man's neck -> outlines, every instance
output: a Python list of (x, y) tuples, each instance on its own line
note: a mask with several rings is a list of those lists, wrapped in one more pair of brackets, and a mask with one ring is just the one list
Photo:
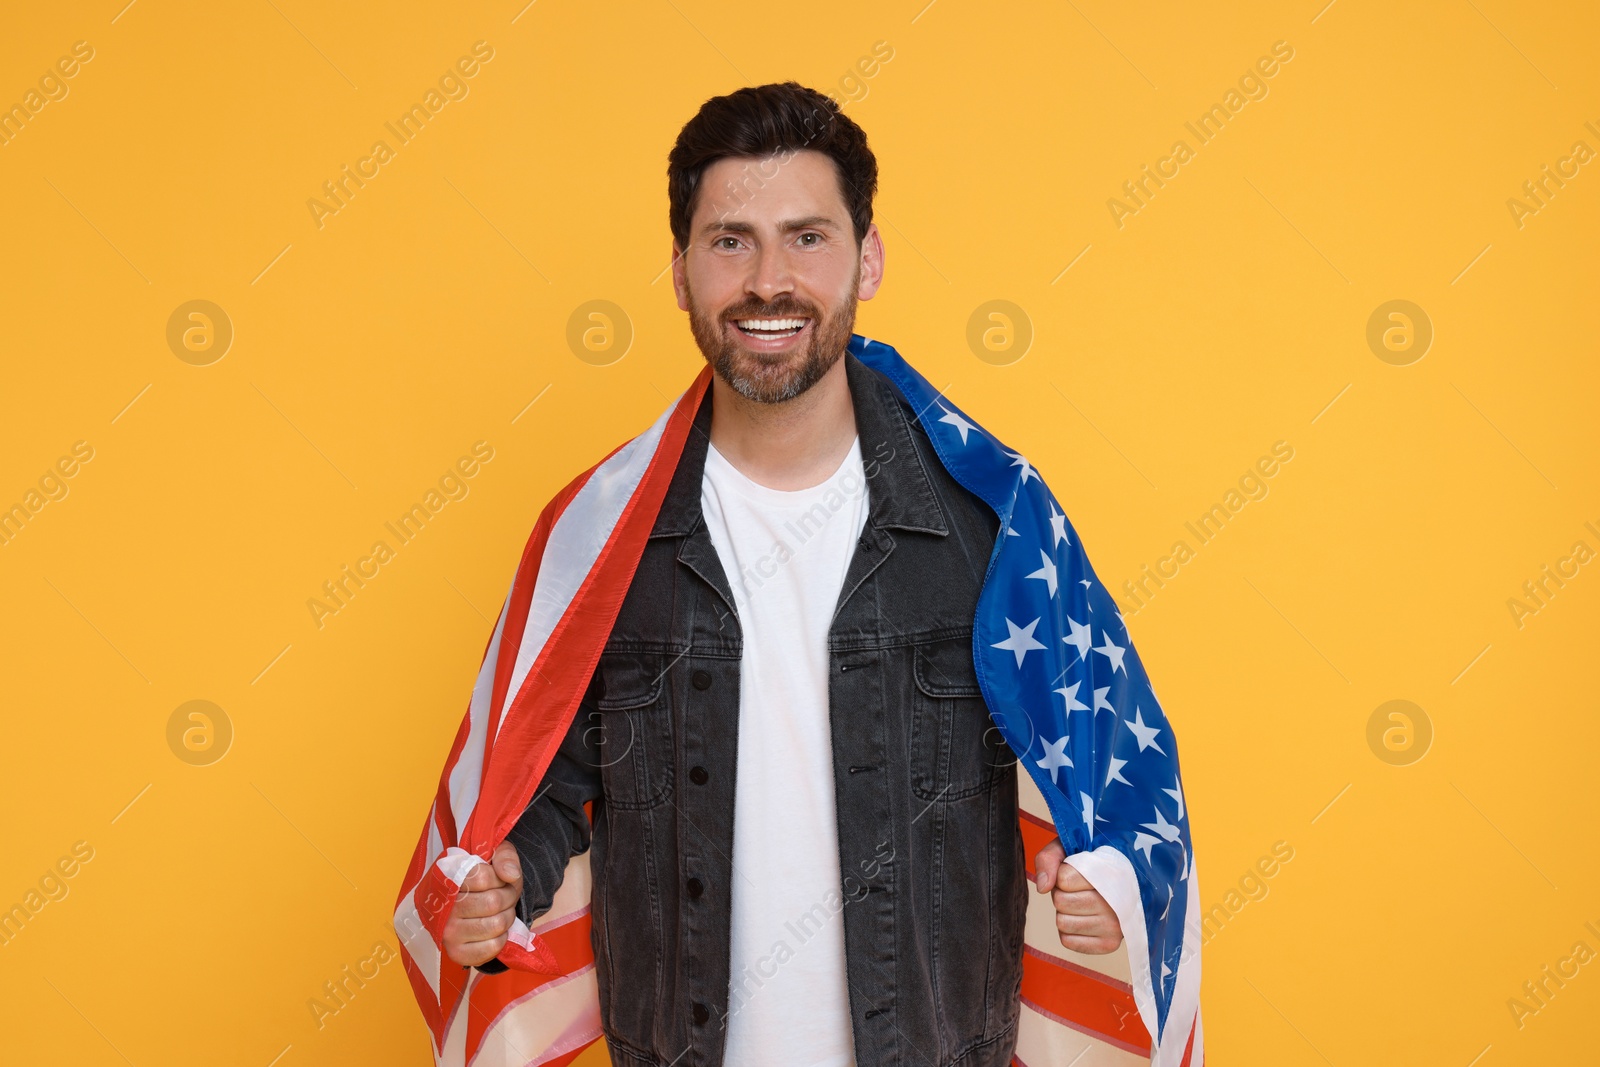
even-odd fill
[(743, 397), (713, 373), (711, 441), (733, 466), (757, 484), (787, 492), (816, 486), (833, 474), (849, 451), (857, 433), (853, 403), (847, 380), (845, 357), (841, 357), (823, 377), (802, 395), (779, 404), (762, 404)]

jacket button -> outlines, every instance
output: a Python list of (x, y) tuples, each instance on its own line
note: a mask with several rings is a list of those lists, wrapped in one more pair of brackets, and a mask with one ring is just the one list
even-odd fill
[(712, 676), (708, 671), (701, 669), (697, 669), (692, 673), (691, 678), (692, 685), (699, 690), (705, 690), (709, 688), (712, 683)]
[(703, 1024), (709, 1019), (709, 1013), (706, 1007), (701, 1003), (696, 1002), (693, 1006), (692, 1013), (693, 1021), (697, 1024)]
[(688, 774), (693, 784), (702, 785), (708, 781), (708, 774), (704, 767), (700, 766), (693, 766)]
[(699, 879), (692, 877), (686, 881), (686, 889), (690, 898), (697, 898), (701, 896), (703, 891), (703, 885)]

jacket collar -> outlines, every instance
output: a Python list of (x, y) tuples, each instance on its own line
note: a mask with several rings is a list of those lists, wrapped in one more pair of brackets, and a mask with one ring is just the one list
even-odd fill
[[(889, 526), (946, 536), (948, 529), (931, 480), (914, 440), (908, 405), (889, 379), (865, 364), (847, 348), (843, 356), (860, 442), (860, 449), (868, 480), (868, 525), (881, 529)], [(702, 521), (701, 488), (708, 445), (714, 390), (708, 386), (697, 411), (693, 425), (650, 537), (690, 535)]]

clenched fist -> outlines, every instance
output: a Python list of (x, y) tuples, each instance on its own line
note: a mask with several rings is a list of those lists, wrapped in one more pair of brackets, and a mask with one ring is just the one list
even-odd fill
[(493, 959), (502, 949), (515, 916), (515, 909), (522, 892), (522, 878), (519, 858), (513, 845), (504, 840), (496, 849), (490, 863), (476, 866), (467, 875), (444, 929), (444, 949), (449, 959), (462, 966), (476, 966)]
[(1122, 942), (1123, 936), (1118, 919), (1108, 903), (1073, 866), (1064, 862), (1065, 851), (1058, 837), (1035, 856), (1036, 892), (1051, 892), (1056, 916), (1056, 926), (1063, 947), (1087, 954), (1105, 954), (1114, 951)]

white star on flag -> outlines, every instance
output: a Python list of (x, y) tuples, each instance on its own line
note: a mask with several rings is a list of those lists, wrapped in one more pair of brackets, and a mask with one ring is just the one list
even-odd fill
[(1046, 581), (1049, 589), (1049, 594), (1053, 599), (1057, 590), (1057, 567), (1045, 551), (1041, 549), (1040, 553), (1043, 565), (1037, 570), (1025, 576), (1031, 579), (1041, 579)]
[(1154, 811), (1156, 821), (1152, 823), (1139, 824), (1143, 827), (1154, 831), (1167, 842), (1176, 843), (1184, 855), (1183, 872), (1179, 878), (1187, 877), (1189, 857), (1181, 838), (1181, 831), (1179, 827), (1167, 822), (1157, 807)]
[(1086, 793), (1080, 792), (1082, 808), (1082, 817), (1088, 832), (1092, 838), (1094, 831), (1094, 820), (1107, 821), (1094, 814), (1094, 800)]
[(1156, 727), (1148, 727), (1143, 723), (1140, 711), (1136, 704), (1134, 721), (1127, 724), (1134, 733), (1138, 742), (1139, 751), (1143, 752), (1146, 748), (1153, 748), (1159, 753), (1166, 755), (1164, 751), (1154, 740), (1160, 730)]
[(968, 431), (977, 428), (974, 424), (966, 420), (959, 414), (951, 411), (941, 404), (937, 406), (946, 414), (937, 421), (941, 423), (946, 423), (956, 426), (959, 431), (962, 445), (966, 446)]
[(1050, 772), (1052, 783), (1056, 782), (1056, 771), (1061, 767), (1073, 767), (1072, 761), (1065, 754), (1064, 749), (1069, 740), (1068, 736), (1064, 735), (1055, 742), (1046, 744), (1041, 737), (1041, 743), (1045, 754), (1043, 759), (1036, 761), (1036, 765)]
[(1069, 636), (1063, 637), (1063, 642), (1074, 646), (1078, 651), (1080, 659), (1087, 659), (1087, 655), (1092, 645), (1091, 627), (1089, 625), (1081, 624), (1068, 617), (1067, 622), (1071, 632)]
[(1109, 761), (1109, 770), (1106, 781), (1108, 785), (1113, 781), (1121, 782), (1132, 787), (1132, 783), (1122, 776), (1121, 770), (1129, 762), (1112, 756)]
[(1020, 628), (1008, 618), (1005, 620), (1010, 633), (1009, 637), (1004, 641), (993, 643), (992, 647), (1014, 651), (1016, 659), (1016, 665), (1020, 670), (1025, 654), (1030, 651), (1047, 647), (1033, 638), (1033, 631), (1041, 620), (1037, 618), (1024, 628)]
[(1151, 829), (1167, 841), (1174, 842), (1180, 840), (1180, 832), (1178, 827), (1166, 821), (1159, 808), (1153, 809), (1156, 821), (1152, 823), (1139, 824), (1145, 828)]
[(1163, 789), (1162, 791), (1173, 797), (1177, 804), (1177, 817), (1181, 820), (1184, 816), (1184, 804), (1183, 795), (1181, 789), (1181, 782), (1175, 778), (1175, 787), (1172, 789)]
[(1074, 682), (1069, 686), (1055, 689), (1054, 692), (1062, 695), (1067, 701), (1067, 712), (1078, 710), (1088, 710), (1090, 707), (1077, 699), (1077, 691), (1082, 683)]
[(1014, 461), (1010, 466), (1022, 466), (1021, 484), (1025, 485), (1029, 478), (1043, 481), (1027, 460), (1020, 453), (1005, 451), (1006, 455), (1012, 457)]
[(1160, 839), (1151, 835), (1136, 831), (1134, 845), (1135, 850), (1143, 851), (1147, 863), (1153, 863), (1150, 851), (1152, 847), (1160, 843)]
[(1103, 709), (1112, 712), (1115, 716), (1116, 710), (1110, 703), (1106, 697), (1111, 687), (1107, 687), (1099, 687), (1094, 690), (1094, 704), (1093, 711), (1097, 715), (1099, 711)]
[(1066, 516), (1056, 506), (1055, 501), (1049, 501), (1050, 513), (1049, 520), (1053, 533), (1052, 549), (1056, 548), (1064, 541), (1070, 545), (1071, 543), (1065, 531)]
[(1092, 650), (1107, 656), (1112, 665), (1113, 673), (1120, 670), (1126, 675), (1126, 670), (1123, 663), (1126, 648), (1114, 644), (1111, 639), (1109, 633), (1103, 630), (1104, 645), (1095, 648)]

